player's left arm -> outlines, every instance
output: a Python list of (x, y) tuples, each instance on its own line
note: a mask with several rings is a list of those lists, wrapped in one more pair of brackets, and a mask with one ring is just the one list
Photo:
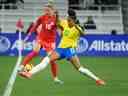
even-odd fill
[(77, 24), (75, 24), (75, 28), (80, 32), (80, 35), (86, 35), (86, 32)]
[(57, 25), (57, 27), (59, 31), (58, 34), (59, 32), (60, 37), (62, 37), (63, 31), (63, 27), (59, 25)]
[(31, 24), (29, 29), (28, 32), (27, 36), (25, 37), (24, 41), (27, 41), (31, 34), (34, 32), (36, 33), (38, 31), (36, 30), (41, 23), (41, 18), (39, 17), (35, 22), (31, 22), (33, 23)]
[(38, 27), (41, 23), (41, 18), (40, 16), (34, 24), (33, 22), (33, 25), (31, 29), (30, 28), (30, 33), (35, 32), (36, 32), (36, 31)]
[(64, 28), (63, 27), (61, 24), (61, 19), (58, 18), (56, 25), (57, 25), (57, 29), (59, 29), (59, 34), (61, 38), (63, 33)]

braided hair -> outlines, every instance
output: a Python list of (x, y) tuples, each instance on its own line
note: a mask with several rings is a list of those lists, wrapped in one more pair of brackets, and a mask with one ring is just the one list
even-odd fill
[(68, 9), (68, 17), (72, 18), (75, 22), (77, 18), (76, 13), (73, 9)]
[[(79, 28), (80, 26), (83, 31), (84, 31), (83, 25), (82, 27), (81, 25), (78, 19), (77, 20), (77, 15), (75, 11), (76, 10), (74, 10), (70, 8), (69, 10), (68, 8), (68, 17), (69, 17), (74, 20), (75, 24), (79, 25)], [(77, 28), (78, 30), (80, 29), (78, 28)], [(76, 27), (77, 27), (77, 26), (76, 25)]]

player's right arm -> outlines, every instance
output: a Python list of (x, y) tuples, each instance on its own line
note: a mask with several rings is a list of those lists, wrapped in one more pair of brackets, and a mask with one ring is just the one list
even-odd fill
[(33, 22), (32, 25), (30, 25), (31, 28), (29, 30), (27, 35), (24, 40), (25, 41), (27, 41), (29, 37), (32, 33), (32, 32), (36, 32), (36, 30), (41, 23), (41, 17), (40, 17), (35, 21), (37, 22)]
[(29, 32), (29, 33), (36, 32), (36, 30), (41, 23), (41, 17), (39, 17), (33, 25)]
[(67, 25), (66, 22), (68, 22), (64, 19), (59, 19), (57, 23), (57, 25), (60, 30), (60, 34), (61, 38), (63, 34), (63, 31), (66, 25)]

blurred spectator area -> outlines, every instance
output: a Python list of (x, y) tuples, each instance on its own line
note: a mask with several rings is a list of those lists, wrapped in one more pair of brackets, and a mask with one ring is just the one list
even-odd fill
[(24, 4), (24, 0), (0, 0), (0, 9), (8, 9), (6, 10), (15, 9), (22, 8), (20, 7)]
[(95, 21), (94, 21), (92, 16), (88, 16), (87, 19), (88, 20), (84, 22), (83, 25), (85, 29), (90, 30), (91, 29), (92, 30), (96, 30), (96, 25)]
[(100, 9), (105, 10), (109, 9), (109, 10), (113, 9), (111, 10), (116, 9), (118, 9), (118, 5), (120, 4), (120, 0), (69, 0), (69, 8), (78, 9), (79, 10), (83, 9), (83, 10), (87, 9), (96, 10)]
[[(111, 30), (116, 30), (117, 32), (117, 34), (122, 34), (123, 30), (122, 19), (122, 15), (120, 3), (119, 5), (117, 1), (116, 3), (113, 0), (108, 0), (109, 1), (113, 1), (110, 3), (113, 3), (114, 2), (114, 4), (105, 3), (105, 4), (99, 0), (54, 0), (54, 3), (56, 8), (59, 12), (59, 14), (63, 19), (66, 15), (66, 13), (69, 7), (72, 7), (68, 4), (71, 4), (72, 6), (72, 2), (75, 6), (75, 9), (77, 13), (77, 16), (82, 26), (84, 26), (84, 24), (87, 20), (88, 16), (91, 16), (94, 22), (95, 22), (96, 28), (92, 30), (93, 29), (87, 29), (88, 34), (111, 34)], [(36, 18), (38, 16), (42, 14), (42, 9), (44, 5), (48, 3), (48, 1), (46, 0), (24, 0), (24, 8), (19, 8), (15, 10), (12, 9), (8, 10), (4, 9), (0, 10), (0, 27), (1, 27), (3, 32), (15, 32), (16, 30), (15, 26), (16, 22), (19, 18), (22, 18), (24, 22), (24, 31), (26, 31), (31, 22), (33, 22)], [(116, 8), (108, 8), (106, 7), (111, 7), (109, 6), (115, 7), (116, 5)], [(102, 10), (102, 6), (106, 8)], [(83, 2), (89, 2), (87, 3), (81, 3)], [(84, 7), (81, 7), (82, 6)]]

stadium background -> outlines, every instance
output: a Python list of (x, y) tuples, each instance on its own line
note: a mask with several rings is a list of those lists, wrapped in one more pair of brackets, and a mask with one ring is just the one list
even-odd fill
[[(41, 95), (48, 96), (128, 96), (127, 88), (128, 90), (128, 77), (126, 76), (127, 72), (128, 64), (127, 65), (128, 59), (127, 60), (128, 52), (128, 38), (127, 34), (128, 32), (127, 23), (128, 12), (127, 8), (128, 2), (127, 0), (54, 0), (54, 4), (59, 11), (59, 13), (62, 18), (66, 16), (66, 12), (69, 7), (75, 9), (78, 15), (77, 16), (79, 20), (81, 26), (85, 27), (87, 30), (87, 36), (81, 38), (79, 43), (78, 52), (80, 56), (80, 60), (82, 64), (88, 67), (95, 72), (101, 77), (107, 81), (107, 85), (103, 87), (97, 87), (93, 81), (87, 78), (81, 77), (72, 67), (68, 62), (64, 61), (59, 61), (59, 76), (66, 82), (62, 85), (57, 85), (52, 82), (49, 69), (48, 69), (36, 76), (31, 80), (27, 80), (22, 78), (18, 76), (15, 83), (13, 91), (11, 96), (43, 96)], [(41, 15), (42, 9), (44, 5), (49, 2), (46, 0), (1, 0), (0, 7), (0, 66), (0, 96), (2, 96), (4, 90), (7, 82), (15, 65), (17, 58), (17, 50), (19, 45), (17, 41), (18, 36), (16, 27), (16, 23), (21, 17), (24, 23), (23, 38), (26, 34), (26, 31), (31, 22), (34, 21), (37, 16)], [(31, 38), (24, 49), (24, 55), (31, 50), (33, 45)], [(32, 61), (32, 64), (38, 64), (40, 61), (40, 57), (38, 57)], [(93, 23), (88, 23), (88, 17), (92, 19)], [(90, 52), (88, 47), (92, 45), (92, 50)], [(92, 44), (94, 43), (94, 47)]]

